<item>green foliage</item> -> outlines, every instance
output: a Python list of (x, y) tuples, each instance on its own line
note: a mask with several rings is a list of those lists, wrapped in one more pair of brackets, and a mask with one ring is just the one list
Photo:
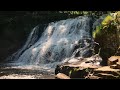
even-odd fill
[(96, 38), (96, 36), (101, 34), (101, 32), (102, 26), (100, 25), (101, 26), (97, 26), (95, 31), (93, 31), (93, 38)]
[(112, 16), (108, 15), (102, 22), (102, 24), (103, 28), (108, 27), (114, 19), (113, 18)]
[(69, 77), (70, 77), (73, 71), (71, 69), (69, 72)]
[(86, 68), (85, 71), (86, 72), (88, 73), (92, 71), (88, 68)]
[(88, 67), (87, 69), (86, 67), (85, 72), (89, 72)]
[(69, 71), (69, 76), (71, 76), (71, 74), (80, 70), (80, 68), (74, 68)]
[(100, 18), (98, 17), (104, 14), (107, 14), (111, 12), (115, 12), (113, 11), (58, 11), (61, 13), (69, 14), (67, 15), (70, 17), (83, 16), (95, 16), (93, 17)]
[(79, 71), (81, 69), (79, 68), (74, 68), (74, 71)]
[(116, 11), (115, 22), (116, 24), (120, 24), (120, 11), (118, 11), (117, 13)]

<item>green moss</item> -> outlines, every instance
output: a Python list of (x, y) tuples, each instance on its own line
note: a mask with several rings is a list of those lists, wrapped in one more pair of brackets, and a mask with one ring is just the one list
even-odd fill
[(70, 77), (73, 71), (71, 69), (69, 72), (69, 77)]
[(93, 38), (96, 38), (96, 36), (101, 34), (101, 27), (102, 29), (101, 25), (99, 26), (97, 26), (95, 31), (93, 33)]
[(81, 69), (77, 68), (74, 68), (74, 71), (79, 71)]
[(102, 22), (102, 24), (101, 22), (102, 26), (106, 26), (110, 24), (112, 20), (113, 21), (114, 20), (112, 16), (108, 15)]
[(94, 31), (92, 35), (94, 39), (95, 38), (97, 37), (95, 36), (100, 36), (104, 31), (104, 30), (110, 26), (113, 20), (114, 20), (112, 16), (109, 15), (106, 17), (105, 18), (99, 26), (96, 26), (96, 30)]
[(76, 68), (78, 67), (71, 69), (69, 72), (69, 77), (70, 77), (72, 73), (78, 72), (80, 69), (81, 68)]

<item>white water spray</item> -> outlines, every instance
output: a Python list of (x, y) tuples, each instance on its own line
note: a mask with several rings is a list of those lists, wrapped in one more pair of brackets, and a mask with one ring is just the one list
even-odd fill
[(91, 38), (92, 40), (91, 31), (91, 27), (92, 19), (89, 17), (83, 16), (78, 17), (73, 19), (62, 20), (55, 23), (54, 22), (50, 23), (43, 33), (41, 37), (38, 39), (37, 40), (39, 32), (39, 31), (38, 27), (35, 27), (29, 36), (24, 46), (13, 55), (12, 54), (12, 58), (11, 58), (14, 64), (27, 65), (36, 65), (40, 66), (43, 65), (47, 67), (54, 67), (61, 62), (66, 58), (73, 57), (79, 52), (77, 51), (81, 51), (83, 53), (79, 53), (79, 56), (83, 57), (87, 57), (92, 55), (91, 49), (92, 45)]

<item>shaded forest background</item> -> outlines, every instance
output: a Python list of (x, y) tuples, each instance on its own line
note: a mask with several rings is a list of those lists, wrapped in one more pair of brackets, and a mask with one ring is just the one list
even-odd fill
[(0, 62), (7, 58), (7, 57), (15, 52), (24, 45), (25, 42), (29, 34), (33, 28), (39, 24), (41, 25), (41, 34), (44, 30), (45, 25), (48, 25), (48, 23), (53, 22), (54, 22), (65, 19), (69, 18), (73, 18), (78, 16), (87, 15), (92, 16), (97, 18), (102, 15), (105, 14), (110, 13), (111, 11), (0, 11)]

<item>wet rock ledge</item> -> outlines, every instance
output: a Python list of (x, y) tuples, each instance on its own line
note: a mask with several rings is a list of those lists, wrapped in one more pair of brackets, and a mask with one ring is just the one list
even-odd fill
[[(66, 63), (59, 65), (58, 64), (55, 70), (55, 78), (58, 79), (120, 79), (120, 56), (112, 56), (106, 61), (108, 61), (108, 65), (106, 66), (104, 66), (96, 65), (88, 63), (84, 63), (84, 65), (80, 65), (82, 64), (81, 62), (71, 63)], [(84, 62), (86, 62), (85, 60)]]

